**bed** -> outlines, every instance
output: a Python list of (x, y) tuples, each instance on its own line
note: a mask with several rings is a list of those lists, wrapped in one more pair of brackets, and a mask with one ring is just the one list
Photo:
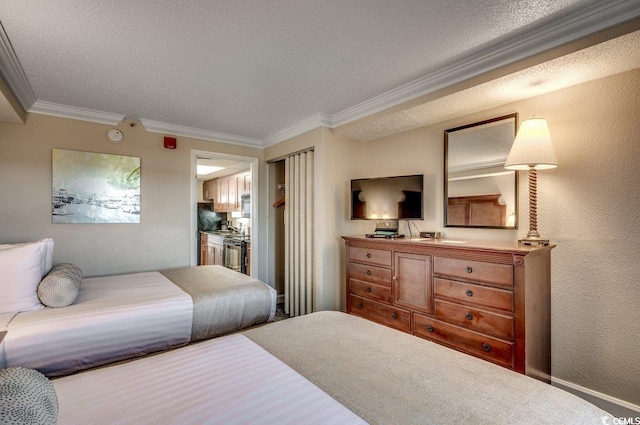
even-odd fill
[(603, 423), (604, 418), (613, 419), (608, 413), (573, 395), (531, 378), (453, 350), (357, 317), (337, 312), (319, 312), (305, 316), (277, 322), (146, 358), (53, 380), (59, 404), (58, 424), (163, 423), (252, 423), (324, 423), (347, 424), (367, 422), (373, 424), (512, 424)]
[(9, 331), (0, 347), (0, 366), (7, 367), (19, 366), (35, 369), (49, 376), (59, 376), (85, 369), (226, 334), (271, 320), (275, 315), (276, 291), (263, 282), (221, 266), (199, 266), (156, 272), (148, 272), (82, 279), (78, 297), (73, 304), (62, 308), (42, 308), (29, 311), (0, 314), (0, 329)]

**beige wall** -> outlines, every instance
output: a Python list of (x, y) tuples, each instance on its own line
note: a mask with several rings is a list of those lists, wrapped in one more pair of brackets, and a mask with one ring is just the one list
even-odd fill
[(361, 234), (364, 232), (363, 221), (349, 221), (350, 213), (350, 179), (361, 177), (365, 171), (364, 167), (366, 158), (365, 143), (336, 137), (328, 129), (322, 128), (322, 149), (317, 153), (319, 160), (317, 169), (321, 170), (322, 176), (322, 184), (318, 190), (316, 198), (319, 203), (319, 213), (316, 224), (318, 230), (315, 234), (321, 236), (315, 246), (318, 261), (319, 281), (323, 282), (316, 305), (318, 310), (344, 310), (346, 305), (345, 254), (344, 242), (340, 236), (345, 235)]
[(640, 69), (427, 127), (367, 143), (367, 176), (425, 173), (426, 220), (417, 223), (421, 230), (442, 230), (447, 237), (512, 240), (526, 235), (528, 228), (528, 193), (526, 173), (520, 174), (519, 201), (521, 218), (519, 230), (451, 229), (443, 226), (443, 133), (446, 129), (518, 111), (521, 120), (535, 115), (547, 118), (558, 158), (559, 168), (538, 173), (538, 230), (557, 245), (552, 254), (552, 372), (555, 377), (640, 406), (640, 292), (638, 285), (640, 281), (640, 160)]
[[(262, 158), (262, 150), (187, 138), (178, 137), (178, 149), (168, 150), (163, 148), (163, 135), (147, 132), (140, 126), (132, 129), (123, 124), (120, 128), (126, 135), (121, 144), (110, 143), (105, 136), (110, 126), (31, 113), (25, 125), (0, 123), (0, 212), (0, 243), (8, 243), (53, 237), (55, 242), (54, 262), (71, 262), (77, 264), (87, 276), (91, 276), (160, 269), (189, 265), (191, 250), (191, 190), (193, 179), (191, 172), (191, 149)], [(52, 148), (56, 148), (137, 156), (141, 158), (141, 222), (137, 224), (51, 224), (51, 154)]]

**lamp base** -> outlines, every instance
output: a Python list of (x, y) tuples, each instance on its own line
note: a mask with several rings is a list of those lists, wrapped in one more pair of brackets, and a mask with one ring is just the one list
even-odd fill
[(525, 246), (548, 246), (550, 242), (548, 241), (550, 240), (545, 240), (538, 237), (528, 237), (524, 239), (521, 239), (518, 241), (520, 245)]

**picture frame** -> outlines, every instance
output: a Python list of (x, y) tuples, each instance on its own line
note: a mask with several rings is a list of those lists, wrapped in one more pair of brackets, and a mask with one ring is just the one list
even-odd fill
[(139, 157), (58, 149), (52, 149), (52, 204), (51, 209), (52, 223), (57, 224), (134, 223), (140, 223), (141, 209), (140, 198), (141, 162)]

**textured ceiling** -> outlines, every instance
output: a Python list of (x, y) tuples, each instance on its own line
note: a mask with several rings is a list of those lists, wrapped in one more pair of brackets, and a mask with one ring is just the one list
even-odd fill
[(116, 114), (135, 115), (143, 119), (262, 139), (317, 113), (334, 114), (519, 35), (600, 1), (592, 0), (421, 0), (229, 1), (196, 0), (181, 2), (162, 0), (142, 0), (93, 2), (84, 0), (59, 0), (41, 1), (3, 0), (0, 4), (0, 20), (38, 100)]
[[(336, 131), (340, 136), (356, 140), (367, 141), (417, 128), (539, 95), (640, 67), (640, 31), (631, 33), (491, 81), (399, 112), (368, 120), (364, 123)], [(529, 117), (520, 117), (521, 121)]]

